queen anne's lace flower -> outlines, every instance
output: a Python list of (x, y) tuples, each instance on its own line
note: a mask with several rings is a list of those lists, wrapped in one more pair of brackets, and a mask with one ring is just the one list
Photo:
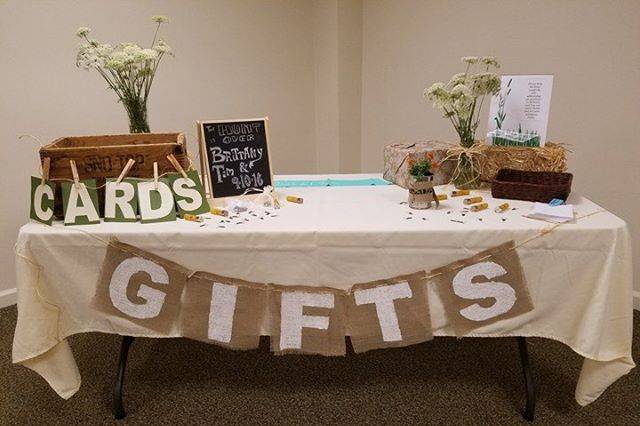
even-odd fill
[(499, 68), (500, 66), (499, 62), (497, 61), (495, 57), (491, 56), (485, 56), (480, 59), (481, 60), (479, 61), (488, 66), (492, 66), (496, 68)]
[(91, 30), (90, 28), (86, 27), (80, 27), (76, 32), (76, 36), (82, 38), (87, 36)]
[(468, 56), (461, 58), (462, 62), (472, 65), (477, 63), (478, 61), (478, 57), (474, 56)]
[(161, 15), (155, 15), (150, 19), (155, 22), (160, 24), (161, 23), (165, 23), (169, 21), (169, 19), (167, 16)]

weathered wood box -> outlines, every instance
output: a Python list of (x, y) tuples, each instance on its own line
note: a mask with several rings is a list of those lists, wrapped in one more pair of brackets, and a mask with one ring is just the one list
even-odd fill
[[(186, 171), (191, 165), (187, 153), (186, 141), (183, 133), (141, 133), (132, 134), (66, 137), (60, 138), (45, 146), (40, 149), (41, 162), (47, 156), (50, 160), (49, 178), (54, 180), (59, 179), (73, 179), (70, 160), (75, 161), (80, 179), (97, 179), (97, 186), (103, 185), (106, 178), (118, 178), (129, 159), (135, 159), (135, 164), (128, 173), (128, 177), (153, 178), (153, 163), (157, 161), (159, 174), (176, 171), (166, 156), (172, 153)], [(61, 181), (57, 181), (55, 215), (62, 216), (62, 210)], [(102, 200), (104, 196), (104, 191), (101, 187), (98, 198)]]

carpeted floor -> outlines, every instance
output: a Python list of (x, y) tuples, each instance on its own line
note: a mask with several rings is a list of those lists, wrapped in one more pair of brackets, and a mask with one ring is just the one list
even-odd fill
[[(133, 343), (127, 374), (126, 395), (127, 419), (115, 422), (111, 413), (111, 393), (120, 341), (118, 336), (92, 333), (71, 337), (71, 344), (82, 374), (83, 383), (79, 392), (68, 401), (60, 399), (38, 375), (23, 367), (11, 365), (11, 347), (16, 318), (16, 307), (0, 309), (0, 424), (169, 424), (173, 425), (188, 424), (394, 424), (499, 425), (526, 424), (519, 415), (524, 403), (524, 393), (516, 342), (512, 339), (471, 339), (437, 338), (432, 342), (401, 349), (384, 350), (339, 358), (275, 356), (269, 353), (267, 342), (257, 351), (236, 352), (185, 339), (139, 339)], [(640, 425), (640, 370), (636, 369), (613, 385), (598, 401), (584, 408), (577, 406), (573, 394), (583, 359), (561, 343), (531, 338), (529, 346), (538, 390), (536, 424), (562, 425), (577, 424)], [(640, 312), (635, 313), (634, 360), (640, 359)]]

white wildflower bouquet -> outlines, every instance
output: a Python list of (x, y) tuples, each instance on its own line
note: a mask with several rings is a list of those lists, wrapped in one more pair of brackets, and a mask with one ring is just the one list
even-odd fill
[[(475, 135), (479, 124), (480, 114), (485, 98), (496, 94), (500, 91), (501, 81), (500, 76), (489, 70), (499, 68), (499, 64), (495, 57), (490, 56), (480, 57), (470, 56), (462, 58), (462, 62), (466, 64), (466, 68), (464, 72), (456, 74), (447, 83), (437, 82), (424, 90), (424, 97), (433, 102), (434, 107), (443, 111), (444, 117), (450, 120), (460, 139), (461, 149), (451, 150), (453, 156), (458, 162), (452, 181), (460, 188), (472, 188), (480, 186), (480, 172), (478, 164), (475, 145)], [(480, 68), (479, 72), (471, 73), (475, 69)]]
[[(455, 74), (448, 83), (439, 82), (435, 83), (424, 91), (424, 97), (433, 102), (435, 107), (441, 109), (444, 113), (444, 117), (450, 119), (458, 135), (463, 146), (469, 146), (473, 144), (480, 117), (480, 113), (484, 100), (487, 95), (493, 96), (499, 92), (501, 83), (500, 78), (496, 73), (490, 72), (490, 68), (499, 68), (499, 63), (493, 56), (480, 57), (470, 56), (462, 58), (463, 63), (466, 63), (466, 70), (462, 73)], [(475, 73), (470, 72), (475, 65), (483, 68), (481, 72)]]
[(104, 79), (108, 83), (108, 88), (114, 91), (124, 106), (129, 117), (131, 133), (150, 133), (147, 114), (147, 101), (156, 72), (163, 57), (168, 54), (172, 55), (171, 49), (163, 40), (158, 38), (160, 27), (163, 23), (168, 22), (168, 18), (164, 16), (153, 16), (152, 20), (157, 24), (152, 43), (150, 48), (143, 48), (134, 43), (120, 43), (115, 46), (101, 43), (94, 39), (89, 38), (90, 28), (82, 27), (77, 30), (76, 35), (84, 41), (77, 48), (76, 66), (87, 70), (95, 69)]

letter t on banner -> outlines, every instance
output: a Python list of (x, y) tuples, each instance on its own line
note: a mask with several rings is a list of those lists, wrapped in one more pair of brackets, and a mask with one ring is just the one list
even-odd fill
[(182, 324), (183, 336), (233, 349), (254, 349), (258, 347), (267, 304), (267, 292), (266, 285), (224, 277), (204, 272), (196, 272), (187, 282), (182, 314)]
[(273, 286), (270, 290), (270, 300), (272, 325), (271, 336), (271, 348), (276, 354), (289, 353), (295, 353), (318, 354), (330, 356), (342, 355), (346, 354), (344, 319), (346, 311), (346, 295), (337, 289), (307, 287)]
[(433, 338), (427, 298), (425, 290), (425, 271), (414, 274), (361, 284), (357, 284), (352, 287), (352, 295), (348, 308), (348, 330), (355, 353), (363, 352), (374, 349), (392, 347), (400, 347), (423, 342)]

